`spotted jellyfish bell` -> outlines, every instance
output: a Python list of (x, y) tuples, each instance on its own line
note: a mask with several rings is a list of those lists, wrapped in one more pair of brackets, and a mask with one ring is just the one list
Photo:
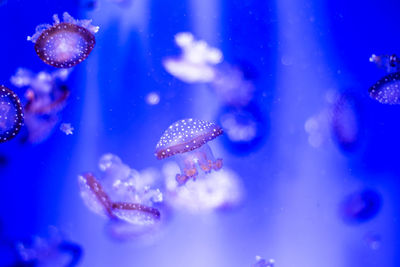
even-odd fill
[(89, 56), (95, 45), (95, 37), (94, 35), (100, 28), (91, 24), (91, 20), (76, 20), (65, 11), (63, 14), (63, 22), (60, 22), (57, 14), (53, 15), (54, 22), (53, 25), (47, 24), (43, 24), (36, 27), (36, 33), (32, 36), (28, 36), (27, 40), (35, 43), (35, 51), (42, 61), (54, 67), (61, 68), (70, 68), (84, 61)]
[(17, 95), (12, 91), (6, 87), (0, 84), (0, 143), (8, 141), (15, 137), (19, 132), (23, 124), (24, 118), (23, 110), (19, 99)]
[(259, 256), (256, 256), (256, 263), (251, 266), (254, 267), (274, 267), (275, 260), (272, 259), (268, 260), (268, 261)]
[(212, 152), (210, 148), (206, 143), (221, 135), (223, 132), (222, 128), (215, 124), (207, 121), (189, 118), (191, 119), (186, 119), (180, 120), (170, 125), (168, 129), (164, 132), (156, 146), (155, 155), (160, 160), (168, 157), (175, 156), (177, 162), (181, 170), (181, 173), (176, 175), (176, 179), (179, 184), (183, 184), (190, 178), (196, 179), (198, 174), (197, 165), (205, 173), (221, 169), (222, 165), (222, 159), (215, 160)]
[(374, 99), (383, 104), (396, 105), (400, 104), (400, 72), (395, 72), (385, 76), (374, 84), (369, 90), (370, 97)]

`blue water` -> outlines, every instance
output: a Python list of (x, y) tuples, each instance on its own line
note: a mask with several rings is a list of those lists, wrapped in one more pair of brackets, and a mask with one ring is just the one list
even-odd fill
[[(1, 62), (0, 83), (14, 90), (23, 101), (25, 90), (11, 85), (10, 78), (20, 66), (36, 72), (55, 70), (41, 61), (26, 38), (34, 33), (36, 25), (51, 22), (53, 14), (66, 11), (76, 18), (91, 18), (100, 29), (96, 36), (96, 46), (86, 61), (75, 67), (67, 82), (71, 94), (60, 121), (70, 123), (75, 127), (73, 135), (66, 135), (56, 127), (48, 139), (39, 144), (21, 143), (20, 136), (0, 145), (1, 164), (0, 169), (0, 206), (1, 238), (0, 267), (14, 264), (13, 244), (35, 236), (46, 236), (50, 225), (65, 233), (66, 239), (82, 246), (83, 254), (78, 266), (107, 266), (240, 267), (253, 265), (256, 255), (274, 259), (276, 267), (345, 267), (400, 266), (400, 234), (398, 225), (400, 192), (398, 153), (400, 149), (400, 106), (382, 104), (369, 97), (368, 89), (387, 73), (368, 61), (371, 55), (399, 53), (400, 36), (397, 32), (400, 3), (395, 1), (348, 2), (343, 0), (329, 1), (254, 1), (218, 0), (160, 1), (132, 0), (131, 5), (121, 6), (107, 0), (100, 0), (96, 9), (87, 8), (86, 2), (50, 0), (8, 0), (0, 9), (0, 56)], [(167, 221), (158, 240), (144, 244), (133, 241), (120, 242), (111, 239), (104, 232), (106, 220), (89, 211), (80, 197), (77, 176), (84, 171), (98, 172), (97, 162), (104, 153), (115, 153), (128, 165), (138, 170), (150, 167), (161, 169), (164, 163), (154, 156), (155, 145), (166, 128), (175, 121), (185, 118), (195, 118), (220, 123), (220, 115), (226, 108), (206, 84), (188, 84), (170, 75), (160, 62), (167, 56), (178, 55), (180, 51), (174, 43), (174, 34), (185, 31), (192, 32), (195, 37), (222, 51), (225, 62), (240, 66), (255, 85), (255, 97), (248, 109), (257, 110), (262, 137), (249, 147), (236, 147), (223, 136), (209, 143), (215, 157), (223, 158), (224, 164), (240, 176), (244, 193), (243, 201), (232, 209), (207, 213), (193, 214), (178, 210), (166, 211)], [(332, 137), (329, 115), (331, 93), (350, 93), (355, 112), (358, 132), (356, 146), (350, 149)], [(349, 223), (341, 208), (349, 195), (367, 189), (377, 192), (379, 203)], [(151, 91), (159, 93), (160, 101), (157, 105), (146, 104), (146, 97)], [(310, 138), (311, 129), (318, 134)]]

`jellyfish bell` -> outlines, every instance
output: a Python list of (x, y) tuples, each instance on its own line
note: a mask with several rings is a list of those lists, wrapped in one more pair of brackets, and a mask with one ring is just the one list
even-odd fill
[(210, 148), (206, 143), (221, 135), (224, 131), (219, 126), (213, 123), (202, 120), (194, 119), (191, 118), (180, 120), (170, 125), (168, 129), (164, 132), (156, 146), (155, 155), (159, 160), (173, 156), (174, 155), (181, 170), (181, 173), (176, 175), (176, 179), (179, 184), (183, 184), (190, 178), (196, 179), (198, 173), (197, 165), (203, 172), (208, 173), (212, 171), (221, 169), (222, 165), (222, 159), (215, 159)]
[(95, 39), (94, 34), (98, 31), (99, 27), (91, 25), (91, 20), (76, 20), (65, 11), (63, 14), (63, 22), (60, 22), (57, 14), (53, 15), (54, 22), (53, 25), (46, 24), (40, 25), (36, 28), (36, 33), (27, 39), (35, 44), (35, 51), (42, 61), (54, 67), (61, 68), (70, 68), (82, 62), (88, 57), (95, 45)]
[(374, 84), (369, 90), (370, 97), (383, 104), (396, 105), (400, 104), (400, 72), (395, 72), (385, 76)]
[(258, 106), (254, 104), (252, 104), (242, 108), (231, 107), (229, 106), (223, 108), (218, 116), (219, 123), (224, 130), (224, 140), (225, 146), (234, 153), (240, 155), (245, 155), (258, 149), (261, 145), (263, 140), (264, 140), (268, 130), (268, 126), (266, 121)]
[(78, 183), (80, 190), (80, 194), (85, 204), (91, 211), (104, 217), (115, 218), (115, 216), (112, 211), (112, 203), (108, 195), (104, 191), (102, 186), (95, 176), (91, 173), (84, 173), (78, 176)]
[(340, 217), (346, 222), (350, 224), (357, 224), (365, 222), (370, 220), (376, 216), (379, 212), (381, 208), (382, 204), (382, 198), (380, 194), (374, 190), (370, 189), (365, 189), (360, 191), (355, 192), (347, 196), (342, 202), (339, 207)]
[(19, 132), (23, 124), (24, 118), (23, 110), (21, 105), (20, 100), (16, 94), (12, 91), (6, 87), (0, 84), (0, 143), (8, 141), (15, 137)]

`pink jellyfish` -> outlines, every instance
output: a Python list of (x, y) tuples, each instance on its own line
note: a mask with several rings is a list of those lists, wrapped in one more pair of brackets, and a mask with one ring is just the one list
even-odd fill
[(65, 11), (63, 14), (63, 22), (60, 22), (57, 14), (53, 15), (54, 22), (53, 25), (45, 24), (37, 26), (35, 34), (27, 39), (35, 44), (35, 51), (43, 62), (57, 68), (70, 68), (80, 63), (88, 57), (95, 45), (95, 39), (94, 34), (98, 31), (99, 27), (91, 25), (91, 20), (76, 20)]
[(206, 174), (212, 170), (219, 170), (222, 166), (222, 159), (215, 160), (211, 150), (207, 143), (207, 142), (212, 140), (221, 135), (224, 131), (219, 126), (213, 123), (201, 120), (189, 118), (181, 120), (174, 123), (164, 132), (156, 146), (155, 155), (158, 159), (162, 159), (176, 155), (177, 161), (182, 173), (176, 175), (176, 179), (179, 184), (183, 184), (190, 178), (196, 179), (198, 173), (196, 165), (198, 165)]

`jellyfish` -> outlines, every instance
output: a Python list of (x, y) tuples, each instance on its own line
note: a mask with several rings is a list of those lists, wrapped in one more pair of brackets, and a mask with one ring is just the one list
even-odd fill
[(164, 132), (156, 146), (155, 156), (160, 160), (174, 155), (181, 170), (181, 173), (176, 175), (176, 179), (179, 184), (184, 184), (189, 178), (196, 179), (198, 172), (197, 167), (198, 165), (203, 172), (208, 173), (212, 171), (221, 169), (222, 165), (222, 159), (215, 159), (211, 150), (207, 143), (212, 140), (221, 135), (224, 131), (219, 126), (213, 123), (202, 120), (195, 119), (189, 118), (191, 119), (182, 119), (170, 125), (168, 129)]
[(214, 66), (222, 61), (222, 54), (220, 50), (211, 47), (204, 41), (199, 41), (195, 40), (192, 34), (187, 32), (183, 32), (175, 35), (175, 42), (182, 50), (182, 55), (179, 57), (169, 57), (163, 60), (163, 65), (170, 74), (187, 83), (195, 83), (197, 82), (204, 83), (212, 81), (215, 77), (215, 70)]
[(267, 124), (263, 115), (255, 104), (242, 108), (226, 107), (219, 113), (219, 122), (224, 131), (225, 135), (224, 136), (226, 147), (230, 149), (237, 154), (244, 155), (259, 148), (267, 132)]
[(351, 94), (345, 93), (338, 96), (333, 105), (331, 122), (332, 132), (333, 136), (340, 148), (346, 151), (351, 151), (358, 147), (361, 135), (361, 130), (360, 121), (357, 103), (355, 98)]
[[(161, 215), (159, 210), (152, 205), (162, 202), (162, 195), (159, 189), (152, 189), (148, 183), (149, 180), (143, 175), (124, 164), (118, 156), (111, 154), (104, 154), (99, 161), (99, 167), (104, 172), (104, 176), (99, 180), (91, 173), (84, 173), (78, 176), (78, 182), (82, 198), (87, 207), (92, 211), (108, 219), (107, 230), (112, 236), (118, 239), (125, 239), (141, 237), (149, 233), (153, 233), (160, 227), (161, 221)], [(127, 235), (123, 237), (118, 235), (123, 233)], [(146, 182), (139, 180), (145, 180)]]
[(254, 267), (274, 267), (275, 260), (271, 259), (270, 260), (266, 260), (259, 256), (254, 257), (256, 258), (256, 263), (251, 266)]
[(82, 256), (83, 252), (81, 246), (65, 239), (56, 228), (52, 227), (50, 229), (50, 238), (35, 237), (31, 242), (20, 242), (16, 244), (16, 248), (19, 260), (18, 260), (21, 265), (26, 266), (77, 266)]
[(345, 222), (352, 223), (362, 223), (370, 220), (376, 216), (380, 210), (382, 205), (382, 200), (381, 195), (374, 190), (370, 189), (365, 189), (360, 191), (352, 193), (344, 199), (340, 205), (340, 213), (342, 218)]
[(36, 74), (26, 69), (20, 68), (10, 80), (16, 86), (22, 88), (26, 88), (25, 98), (27, 99), (24, 109), (25, 117), (25, 124), (28, 130), (27, 140), (31, 143), (40, 143), (50, 136), (59, 121), (59, 113), (63, 110), (70, 95), (69, 89), (63, 84), (68, 77), (71, 71), (65, 69), (52, 72), (51, 73), (43, 71)]
[(375, 63), (378, 67), (383, 68), (389, 73), (396, 72), (400, 71), (400, 60), (397, 55), (394, 54), (390, 55), (380, 55), (378, 56), (374, 54), (369, 58), (370, 62)]
[(383, 104), (389, 104), (391, 105), (396, 104), (400, 104), (400, 72), (396, 72), (387, 75), (375, 83), (369, 90), (370, 97), (374, 99)]
[(36, 33), (32, 36), (28, 36), (27, 40), (35, 43), (35, 50), (40, 59), (47, 64), (59, 68), (70, 68), (84, 61), (88, 57), (95, 45), (95, 39), (94, 35), (100, 28), (91, 24), (91, 20), (77, 20), (72, 17), (65, 11), (63, 14), (63, 22), (60, 22), (57, 14), (53, 15), (54, 22), (53, 25), (43, 24), (36, 27)]
[(229, 106), (240, 107), (244, 107), (248, 105), (254, 97), (255, 87), (252, 81), (246, 78), (242, 70), (237, 67), (225, 64), (216, 71), (215, 78), (212, 80), (211, 85), (215, 92), (217, 96), (225, 105)]
[(12, 91), (6, 87), (0, 84), (0, 143), (10, 140), (16, 136), (20, 130), (23, 124), (23, 110), (21, 105), (20, 100), (16, 94)]
[(190, 180), (183, 186), (179, 186), (175, 179), (175, 173), (179, 170), (177, 166), (170, 161), (163, 166), (163, 173), (165, 177), (165, 185), (166, 193), (165, 202), (174, 209), (187, 211), (191, 213), (205, 213), (214, 211), (229, 210), (238, 206), (241, 202), (244, 196), (243, 187), (240, 177), (232, 169), (224, 168), (217, 172), (213, 172), (198, 180)]
[(70, 123), (62, 123), (60, 126), (60, 130), (66, 134), (67, 135), (72, 135), (73, 133), (74, 128), (72, 127)]

